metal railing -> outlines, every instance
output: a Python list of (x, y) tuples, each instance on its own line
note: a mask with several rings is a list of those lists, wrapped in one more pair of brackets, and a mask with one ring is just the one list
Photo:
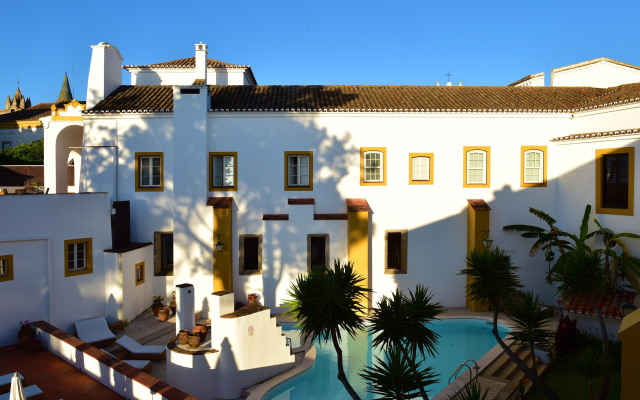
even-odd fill
[[(456, 379), (457, 377), (459, 372), (465, 367), (469, 370), (470, 378), (470, 382), (477, 378), (479, 371), (479, 367), (475, 360), (471, 359), (467, 359), (464, 363), (460, 364), (457, 368), (449, 378), (448, 383), (451, 383), (452, 379)], [(468, 365), (469, 361), (473, 363), (473, 366)], [(475, 369), (475, 376), (473, 376), (472, 368), (474, 371)]]

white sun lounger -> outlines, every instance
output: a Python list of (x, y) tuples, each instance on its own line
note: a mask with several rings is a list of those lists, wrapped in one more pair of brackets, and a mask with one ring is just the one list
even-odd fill
[[(23, 392), (26, 399), (37, 400), (44, 400), (45, 398), (43, 390), (36, 385), (32, 385), (23, 388)], [(0, 400), (10, 400), (10, 393), (6, 393), (1, 395), (0, 396)]]
[(153, 359), (162, 360), (166, 358), (166, 346), (148, 346), (142, 345), (137, 342), (129, 337), (125, 335), (116, 341), (117, 344), (126, 350), (130, 354), (130, 358), (141, 359)]
[[(120, 360), (122, 361), (133, 367), (141, 370), (148, 373), (152, 370), (152, 365), (151, 361), (147, 360)], [(113, 356), (114, 355), (109, 352), (103, 349), (104, 352)]]
[[(0, 393), (4, 393), (10, 391), (11, 383), (11, 381), (15, 373), (16, 372), (11, 372), (11, 373), (4, 375), (0, 376)], [(27, 384), (27, 380), (18, 371), (18, 376), (24, 386), (28, 385)]]
[(78, 321), (74, 323), (78, 338), (83, 341), (91, 344), (97, 347), (102, 347), (114, 342), (116, 337), (109, 328), (105, 318), (104, 317), (96, 318)]

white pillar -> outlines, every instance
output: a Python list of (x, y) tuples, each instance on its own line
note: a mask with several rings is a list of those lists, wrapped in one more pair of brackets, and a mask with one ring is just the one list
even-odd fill
[(194, 288), (192, 284), (186, 283), (176, 286), (176, 336), (180, 330), (187, 330), (192, 331), (195, 326), (195, 303)]

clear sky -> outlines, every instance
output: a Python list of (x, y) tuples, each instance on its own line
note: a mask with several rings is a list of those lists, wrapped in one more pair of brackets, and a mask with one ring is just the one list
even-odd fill
[[(194, 56), (194, 43), (201, 41), (209, 45), (209, 58), (236, 64), (250, 65), (259, 84), (320, 84), (429, 85), (446, 83), (448, 70), (452, 73), (451, 81), (465, 85), (505, 85), (533, 73), (544, 72), (547, 80), (551, 69), (600, 57), (606, 57), (640, 66), (639, 1), (546, 0), (536, 1), (437, 1), (426, 0), (364, 1), (358, 0), (280, 1), (198, 1), (61, 1), (4, 1), (0, 13), (0, 108), (4, 108), (5, 96), (14, 94), (19, 76), (21, 91), (35, 103), (56, 101), (66, 71), (72, 80), (75, 99), (84, 100), (92, 45), (105, 41), (117, 46), (124, 59), (123, 64), (147, 64)], [(130, 84), (129, 75), (125, 70), (122, 83)]]

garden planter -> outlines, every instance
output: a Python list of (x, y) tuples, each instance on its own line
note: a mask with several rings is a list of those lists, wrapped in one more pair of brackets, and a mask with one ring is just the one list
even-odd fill
[(197, 333), (200, 335), (201, 341), (204, 341), (206, 338), (208, 330), (206, 325), (205, 324), (201, 324), (199, 323), (198, 325), (197, 323), (193, 329), (193, 334)]
[(160, 309), (158, 312), (158, 319), (162, 322), (164, 322), (168, 320), (169, 314), (169, 310), (167, 309)]
[(180, 345), (184, 345), (188, 344), (188, 339), (189, 335), (188, 330), (180, 330), (178, 334), (178, 341)]
[(29, 327), (23, 327), (19, 330), (18, 334), (19, 342), (22, 346), (23, 348), (27, 348), (26, 347), (31, 340), (36, 338), (35, 332)]
[(198, 334), (190, 334), (188, 337), (188, 343), (191, 348), (195, 348), (199, 347), (201, 341), (200, 339), (200, 335)]

